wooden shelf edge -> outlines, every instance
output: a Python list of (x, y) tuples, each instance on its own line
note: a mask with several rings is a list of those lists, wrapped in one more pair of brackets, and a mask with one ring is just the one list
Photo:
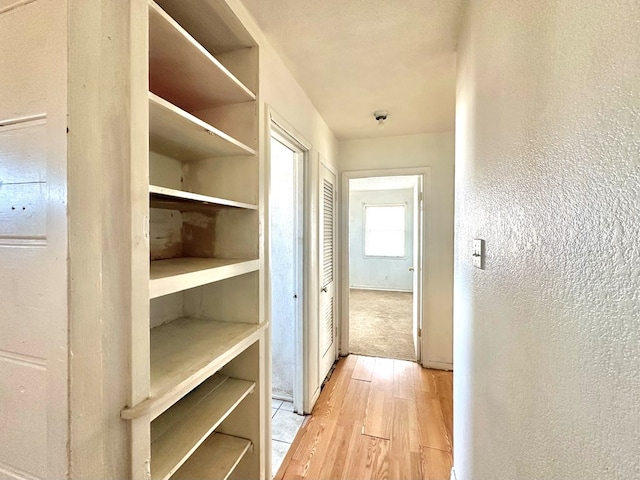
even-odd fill
[(166, 417), (166, 425), (158, 426), (165, 431), (151, 443), (151, 480), (166, 480), (181, 467), (214, 430), (220, 425), (247, 396), (254, 392), (257, 383), (216, 374), (204, 382), (194, 391), (189, 394), (156, 419), (154, 423), (161, 421)]
[(152, 92), (148, 92), (150, 107), (152, 111), (152, 104), (155, 104), (169, 112), (176, 117), (177, 121), (187, 122), (193, 125), (194, 128), (199, 128), (205, 133), (221, 139), (239, 149), (245, 154), (256, 155), (256, 151), (252, 148), (195, 116), (177, 106)]
[(174, 29), (190, 43), (197, 51), (208, 59), (212, 64), (212, 66), (222, 72), (229, 80), (231, 82), (247, 96), (247, 101), (256, 100), (256, 94), (247, 87), (221, 63), (205, 48), (188, 32), (179, 24), (156, 3), (152, 0), (148, 0), (148, 6), (158, 14)]
[(178, 480), (192, 480), (195, 478), (206, 478), (212, 480), (227, 480), (236, 468), (242, 459), (253, 446), (251, 441), (247, 439), (219, 433), (215, 433), (206, 440), (194, 454), (174, 475), (171, 479)]
[[(162, 202), (179, 204), (173, 209), (180, 209), (180, 205), (188, 203), (200, 204), (203, 206), (218, 206), (254, 210), (258, 209), (257, 205), (240, 202), (214, 197), (153, 185), (149, 185), (149, 191), (151, 198), (152, 208), (154, 202), (161, 205), (165, 204)], [(172, 207), (163, 207), (167, 209)]]
[[(150, 299), (155, 298), (185, 290), (235, 277), (241, 275), (259, 270), (261, 262), (257, 259), (238, 259), (234, 262), (223, 265), (210, 267), (206, 267), (206, 260), (212, 259), (203, 259), (203, 268), (182, 272), (153, 279), (150, 279), (149, 290)], [(158, 260), (157, 262), (168, 261), (166, 260)]]
[(122, 419), (133, 420), (146, 415), (150, 415), (151, 420), (155, 419), (188, 393), (218, 371), (236, 356), (257, 341), (260, 334), (266, 327), (266, 323), (261, 324), (248, 324), (247, 332), (234, 346), (228, 349), (222, 354), (212, 359), (208, 364), (203, 367), (195, 374), (179, 382), (170, 390), (156, 397), (149, 397), (135, 406), (125, 408), (121, 411), (120, 415)]

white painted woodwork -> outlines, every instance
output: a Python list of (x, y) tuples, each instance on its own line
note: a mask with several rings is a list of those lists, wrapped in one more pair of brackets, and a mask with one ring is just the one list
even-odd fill
[(245, 155), (241, 156), (212, 158), (196, 162), (190, 162), (184, 169), (184, 178), (189, 191), (194, 191), (204, 195), (209, 195), (245, 203), (258, 204), (258, 190), (260, 178), (256, 157)]
[(245, 439), (219, 433), (215, 433), (208, 438), (196, 452), (171, 478), (175, 480), (227, 480), (234, 471), (244, 456), (252, 446), (251, 442)]
[(15, 479), (64, 478), (68, 469), (69, 455), (68, 325), (68, 285), (67, 146), (65, 133), (67, 106), (67, 1), (40, 0), (29, 2), (8, 0), (0, 4), (0, 164), (0, 307), (0, 464), (0, 478)]
[(150, 146), (151, 150), (182, 161), (188, 161), (199, 160), (215, 156), (254, 155), (255, 151), (232, 137), (151, 92), (149, 96), (150, 132)]
[(259, 266), (259, 260), (232, 259), (184, 257), (151, 262), (150, 279), (150, 299), (218, 281), (258, 270)]
[(170, 209), (174, 209), (182, 211), (188, 211), (193, 210), (200, 211), (218, 207), (229, 207), (246, 209), (251, 210), (257, 210), (257, 205), (240, 202), (182, 191), (153, 185), (149, 185), (149, 191), (151, 195), (150, 202), (151, 207)]
[(320, 209), (319, 250), (320, 276), (319, 329), (318, 333), (319, 351), (319, 373), (318, 382), (322, 383), (330, 370), (337, 357), (337, 343), (336, 339), (337, 325), (336, 276), (337, 272), (336, 265), (336, 233), (337, 227), (336, 204), (337, 194), (336, 175), (329, 167), (321, 163)]
[(160, 479), (166, 480), (176, 471), (241, 401), (255, 389), (255, 382), (231, 378), (217, 374), (204, 382), (164, 413), (153, 421), (151, 425), (151, 464), (152, 480)]
[(150, 0), (149, 5), (149, 82), (151, 91), (188, 111), (213, 107), (225, 104), (238, 103), (254, 100), (255, 95), (224, 67), (216, 58), (194, 39), (191, 35), (156, 4)]
[(149, 414), (153, 420), (190, 391), (221, 368), (258, 339), (261, 330), (265, 326), (256, 324), (224, 322), (212, 320), (183, 317), (151, 329), (151, 374), (150, 397), (134, 407), (121, 411), (121, 418), (130, 419)]

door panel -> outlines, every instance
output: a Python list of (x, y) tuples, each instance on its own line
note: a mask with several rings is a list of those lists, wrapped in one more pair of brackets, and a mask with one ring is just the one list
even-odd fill
[(335, 283), (335, 231), (336, 217), (335, 213), (336, 187), (336, 176), (323, 165), (321, 165), (320, 216), (320, 253), (322, 266), (320, 284), (320, 317), (318, 337), (319, 341), (319, 348), (320, 384), (324, 380), (336, 358), (336, 320)]

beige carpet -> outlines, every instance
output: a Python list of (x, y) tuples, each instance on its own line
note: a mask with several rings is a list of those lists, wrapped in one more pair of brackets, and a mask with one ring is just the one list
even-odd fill
[(356, 354), (408, 360), (415, 360), (412, 330), (412, 293), (350, 289), (349, 342), (350, 352)]

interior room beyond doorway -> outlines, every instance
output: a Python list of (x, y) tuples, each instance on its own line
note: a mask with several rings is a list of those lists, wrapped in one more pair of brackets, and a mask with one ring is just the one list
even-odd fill
[(349, 179), (349, 352), (364, 355), (417, 361), (419, 353), (418, 337), (420, 333), (420, 303), (416, 297), (420, 284), (416, 270), (420, 255), (420, 211), (421, 177), (416, 175), (359, 178)]

